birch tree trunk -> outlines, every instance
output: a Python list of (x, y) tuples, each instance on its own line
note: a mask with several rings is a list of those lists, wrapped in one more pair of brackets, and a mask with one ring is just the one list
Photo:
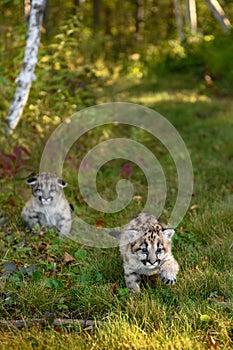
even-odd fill
[(183, 27), (183, 21), (182, 14), (180, 6), (180, 1), (178, 0), (173, 0), (174, 6), (175, 17), (176, 17), (177, 26), (178, 36), (181, 43), (184, 38)]
[(231, 24), (228, 18), (227, 18), (223, 9), (217, 0), (206, 0), (206, 2), (209, 8), (212, 12), (214, 16), (221, 26), (223, 30), (227, 33), (229, 33), (231, 28)]
[(7, 114), (6, 120), (7, 126), (6, 131), (9, 135), (16, 127), (18, 123), (23, 112), (24, 107), (27, 101), (32, 81), (36, 79), (34, 72), (35, 67), (38, 59), (37, 55), (40, 41), (40, 36), (43, 17), (44, 12), (46, 4), (46, 0), (32, 0), (30, 10), (26, 43), (24, 57), (21, 71), (19, 75), (16, 80), (17, 87)]
[(193, 34), (195, 34), (197, 31), (197, 21), (196, 4), (196, 0), (185, 0), (186, 8), (186, 20), (188, 24), (190, 32)]

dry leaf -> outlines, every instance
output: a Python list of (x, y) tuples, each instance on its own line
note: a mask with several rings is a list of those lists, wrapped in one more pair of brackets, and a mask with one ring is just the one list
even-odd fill
[(196, 210), (198, 207), (199, 206), (195, 204), (191, 206), (189, 210), (192, 212)]
[(204, 265), (207, 264), (208, 260), (208, 257), (204, 257), (202, 260), (202, 264)]
[(100, 219), (96, 221), (95, 226), (96, 228), (100, 228), (104, 227), (104, 220), (102, 219)]
[(75, 258), (70, 255), (69, 253), (65, 252), (64, 254), (64, 258), (63, 262), (65, 263), (69, 263), (70, 262), (75, 261)]
[(142, 201), (142, 197), (139, 195), (135, 195), (133, 198), (134, 201), (137, 202), (141, 202)]
[(71, 288), (72, 282), (71, 278), (70, 280), (69, 278), (66, 283), (66, 288), (69, 288), (67, 289)]
[(219, 344), (219, 341), (214, 339), (213, 336), (209, 335), (208, 338), (208, 344), (210, 348), (217, 349)]

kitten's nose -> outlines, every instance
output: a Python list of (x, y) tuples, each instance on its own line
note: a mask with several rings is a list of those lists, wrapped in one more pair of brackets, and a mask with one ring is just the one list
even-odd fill
[(157, 262), (157, 258), (156, 260), (151, 261), (149, 262), (153, 265)]

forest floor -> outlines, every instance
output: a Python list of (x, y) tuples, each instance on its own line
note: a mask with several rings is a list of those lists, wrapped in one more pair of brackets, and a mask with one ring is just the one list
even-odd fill
[[(233, 349), (233, 343), (233, 182), (232, 178), (233, 160), (233, 104), (232, 96), (208, 89), (196, 78), (175, 74), (159, 79), (151, 77), (133, 84), (123, 80), (105, 88), (98, 96), (98, 102), (121, 101), (141, 104), (157, 111), (169, 120), (181, 135), (190, 153), (193, 165), (194, 179), (194, 191), (190, 208), (176, 231), (173, 244), (173, 252), (180, 266), (177, 283), (172, 287), (164, 285), (158, 278), (144, 279), (140, 295), (131, 295), (125, 287), (121, 257), (117, 248), (106, 249), (92, 248), (67, 239), (60, 240), (54, 229), (32, 236), (20, 218), (20, 212), (29, 192), (23, 182), (13, 180), (3, 183), (0, 197), (2, 212), (0, 235), (0, 265), (2, 273), (0, 281), (0, 320), (44, 319), (46, 314), (53, 318), (103, 321), (103, 324), (83, 330), (77, 325), (53, 326), (51, 322), (44, 326), (26, 327), (22, 329), (0, 327), (0, 349), (100, 349), (149, 349), (201, 349)], [(136, 195), (142, 201), (133, 201), (127, 213), (102, 216), (87, 208), (80, 195), (75, 192), (75, 179), (68, 167), (65, 172), (69, 185), (65, 193), (74, 206), (75, 214), (95, 225), (110, 227), (115, 225), (119, 219), (125, 223), (129, 217), (142, 209), (146, 190), (146, 181), (140, 169), (133, 165), (130, 178), (136, 189)], [(168, 200), (163, 215), (165, 222), (175, 197), (174, 165), (163, 146), (146, 133), (138, 133), (133, 129), (127, 129), (125, 135), (142, 143), (155, 153), (167, 173), (167, 179), (171, 181), (167, 192)], [(114, 166), (110, 163), (102, 168), (98, 180), (98, 189), (108, 200), (115, 197), (114, 183), (121, 179), (120, 173), (124, 165), (121, 161)], [(119, 136), (119, 132), (107, 128), (104, 135), (108, 138)], [(97, 133), (86, 139), (85, 147), (95, 139), (104, 136)]]

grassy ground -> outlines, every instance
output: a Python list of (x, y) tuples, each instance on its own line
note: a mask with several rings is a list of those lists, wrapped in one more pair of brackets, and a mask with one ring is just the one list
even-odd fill
[[(233, 134), (233, 98), (210, 92), (197, 80), (189, 76), (171, 76), (161, 79), (149, 79), (133, 84), (122, 81), (107, 88), (98, 96), (98, 102), (121, 101), (140, 103), (156, 110), (172, 122), (183, 138), (190, 152), (193, 164), (195, 185), (190, 209), (177, 230), (173, 246), (174, 254), (180, 266), (177, 284), (171, 287), (164, 285), (157, 279), (144, 279), (141, 294), (137, 296), (129, 294), (124, 284), (122, 263), (117, 249), (98, 249), (80, 245), (68, 239), (61, 241), (53, 230), (36, 236), (30, 236), (20, 218), (20, 211), (28, 193), (23, 181), (3, 180), (0, 197), (2, 212), (0, 249), (1, 259), (0, 264), (2, 273), (0, 281), (0, 319), (43, 318), (48, 311), (56, 317), (104, 320), (105, 324), (90, 331), (49, 326), (44, 329), (36, 327), (19, 331), (0, 330), (0, 349), (196, 349), (231, 349), (233, 345), (233, 276), (232, 260), (233, 250), (233, 202), (232, 198)], [(92, 223), (108, 226), (125, 223), (131, 215), (140, 211), (145, 201), (146, 181), (140, 169), (133, 165), (133, 173), (130, 180), (134, 183), (137, 195), (142, 197), (140, 202), (133, 201), (127, 210), (119, 215), (100, 215), (87, 207), (75, 187), (74, 176), (69, 162), (65, 167), (66, 179), (70, 185), (65, 193), (74, 205), (76, 214)], [(175, 197), (174, 166), (163, 147), (146, 134), (130, 129), (117, 131), (144, 144), (158, 156), (168, 179), (168, 199), (162, 216), (166, 222)], [(120, 178), (120, 172), (124, 162), (119, 161), (103, 166), (98, 178), (98, 187), (102, 195), (109, 199), (114, 198), (114, 185)], [(82, 156), (92, 143), (93, 135), (87, 136), (83, 142), (84, 148), (78, 151)], [(117, 136), (111, 128), (94, 135), (96, 140), (107, 133), (108, 137)], [(75, 259), (70, 262), (64, 260), (66, 251)], [(37, 154), (32, 162), (35, 167)]]

